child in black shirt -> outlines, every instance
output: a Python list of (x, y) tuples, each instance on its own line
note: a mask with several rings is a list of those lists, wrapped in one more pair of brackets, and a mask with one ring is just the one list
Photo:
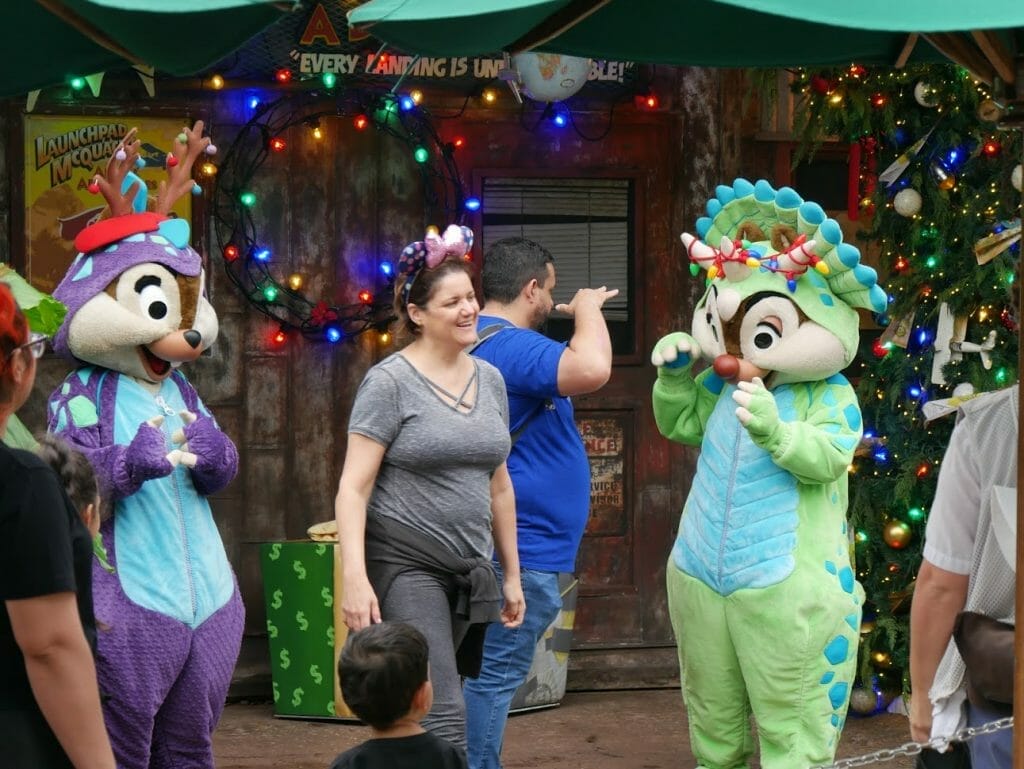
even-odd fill
[(467, 769), (466, 759), (461, 751), (443, 739), (423, 729), (419, 722), (430, 710), (434, 696), (428, 674), (428, 644), (423, 635), (410, 625), (396, 622), (384, 622), (366, 627), (349, 635), (339, 659), (339, 681), (344, 701), (360, 719), (371, 727), (372, 739), (339, 755), (329, 769)]

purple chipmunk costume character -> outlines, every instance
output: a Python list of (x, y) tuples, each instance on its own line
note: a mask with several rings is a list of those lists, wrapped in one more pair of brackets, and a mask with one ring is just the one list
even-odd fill
[(48, 426), (88, 456), (97, 472), (102, 495), (114, 512), (101, 529), (115, 573), (93, 566), (95, 614), (110, 628), (98, 633), (98, 675), (105, 698), (104, 715), (119, 767), (137, 769), (148, 767), (214, 767), (211, 736), (219, 719), (238, 654), (245, 611), (206, 496), (226, 486), (237, 473), (238, 455), (232, 440), (222, 432), (178, 366), (197, 357), (214, 343), (218, 332), (217, 316), (204, 294), (202, 257), (189, 246), (189, 226), (185, 221), (167, 216), (175, 199), (192, 192), (191, 166), (210, 144), (200, 121), (180, 134), (168, 162), (169, 183), (161, 182), (155, 212), (146, 212), (146, 185), (130, 172), (140, 155), (134, 129), (125, 136), (102, 176), (92, 181), (109, 203), (113, 216), (86, 228), (75, 240), (79, 253), (53, 294), (68, 306), (68, 315), (54, 339), (54, 348), (82, 363), (50, 397)]

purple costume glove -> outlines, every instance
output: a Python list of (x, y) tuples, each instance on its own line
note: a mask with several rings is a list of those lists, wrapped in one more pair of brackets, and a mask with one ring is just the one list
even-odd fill
[(135, 436), (125, 450), (123, 469), (127, 476), (128, 486), (136, 490), (146, 481), (155, 478), (167, 476), (175, 469), (166, 456), (167, 450), (165, 437), (161, 430), (143, 421), (139, 427)]
[(194, 422), (185, 425), (184, 434), (188, 451), (197, 457), (196, 465), (191, 470), (194, 485), (200, 494), (207, 495), (217, 492), (228, 484), (236, 475), (238, 464), (238, 455), (234, 443), (217, 425), (211, 417), (200, 414)]

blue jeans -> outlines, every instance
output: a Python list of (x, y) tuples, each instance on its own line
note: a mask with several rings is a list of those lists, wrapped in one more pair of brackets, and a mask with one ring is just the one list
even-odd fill
[[(1011, 769), (1012, 741), (1013, 729), (1005, 729), (991, 734), (974, 737), (967, 743), (970, 750), (972, 769)], [(999, 720), (1000, 714), (978, 708), (968, 703), (967, 707), (968, 723), (969, 727), (979, 727), (989, 722)]]
[[(525, 680), (529, 672), (537, 643), (557, 616), (562, 604), (558, 581), (559, 573), (522, 569), (521, 582), (526, 604), (526, 613), (523, 623), (517, 628), (507, 629), (499, 621), (489, 626), (486, 635), (481, 673), (477, 679), (466, 679), (463, 690), (466, 707), (467, 750), (469, 769), (501, 769), (500, 755), (510, 705), (516, 690)], [(501, 570), (496, 566), (499, 584), (503, 576)]]

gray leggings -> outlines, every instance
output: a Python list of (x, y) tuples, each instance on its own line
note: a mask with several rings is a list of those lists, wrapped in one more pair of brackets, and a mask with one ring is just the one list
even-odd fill
[(415, 627), (425, 636), (429, 645), (429, 666), (434, 695), (434, 705), (422, 725), (427, 729), (465, 751), (466, 747), (465, 708), (460, 677), (456, 669), (455, 650), (464, 637), (468, 627), (468, 622), (455, 619), (452, 612), (452, 598), (445, 583), (439, 578), (424, 571), (410, 570), (395, 577), (381, 603), (382, 618), (387, 621), (403, 621)]

